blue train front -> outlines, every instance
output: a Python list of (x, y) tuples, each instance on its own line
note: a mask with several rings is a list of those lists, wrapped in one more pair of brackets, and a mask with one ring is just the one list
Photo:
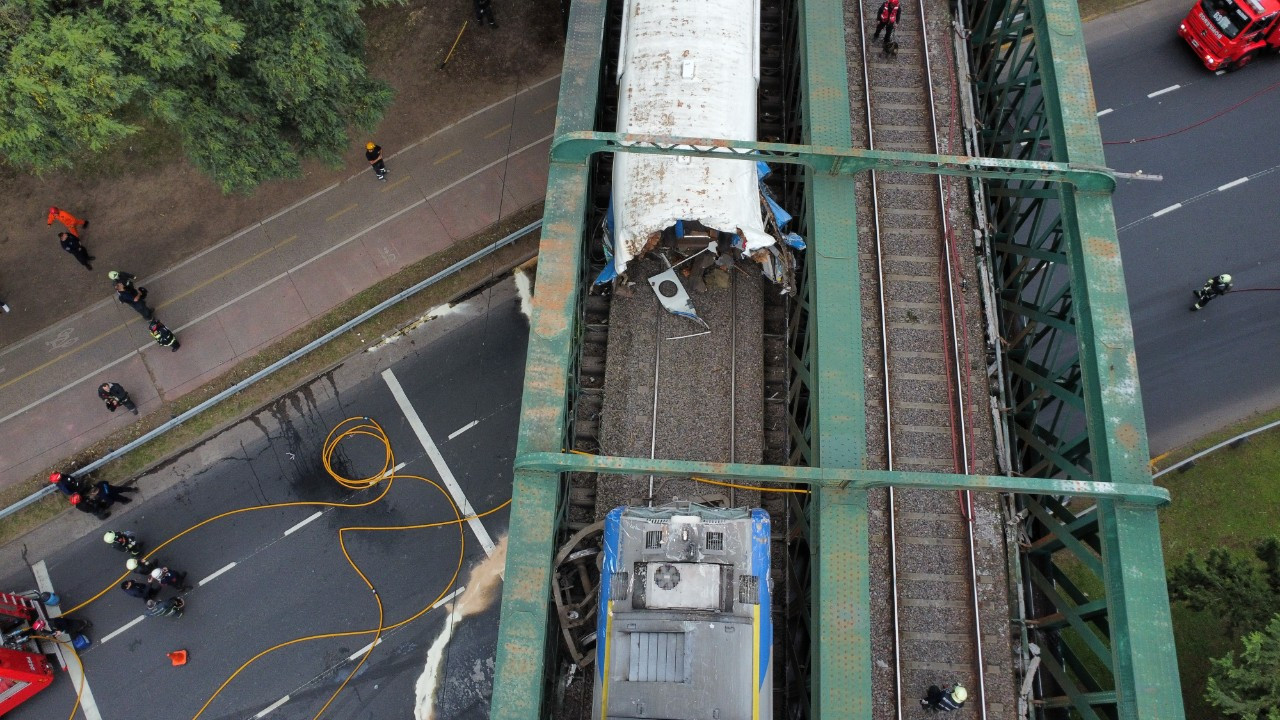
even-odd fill
[(678, 503), (655, 508), (621, 507), (612, 510), (605, 519), (593, 712), (593, 718), (639, 718), (673, 720), (740, 720), (772, 717), (772, 629), (770, 615), (770, 516), (763, 510), (711, 508), (689, 503)]

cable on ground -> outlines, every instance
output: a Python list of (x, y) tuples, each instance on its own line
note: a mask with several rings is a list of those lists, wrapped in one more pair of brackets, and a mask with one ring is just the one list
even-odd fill
[[(371, 592), (378, 611), (377, 625), (369, 629), (317, 634), (288, 640), (261, 651), (242, 664), (223, 681), (192, 718), (197, 720), (234, 679), (257, 660), (279, 649), (307, 641), (374, 634), (374, 639), (347, 676), (311, 720), (318, 720), (364, 664), (383, 633), (407, 625), (427, 613), (449, 593), (461, 572), (466, 546), (463, 523), (492, 514), (508, 506), (510, 499), (482, 513), (464, 517), (448, 491), (433, 480), (415, 475), (399, 475), (392, 471), (396, 464), (389, 439), (377, 421), (364, 417), (351, 417), (337, 424), (330, 432), (323, 445), (322, 464), (331, 477), (345, 488), (357, 491), (371, 489), (380, 484), (382, 488), (375, 498), (359, 503), (344, 503), (324, 501), (295, 501), (246, 507), (224, 512), (206, 519), (174, 535), (144, 555), (143, 559), (150, 559), (167, 546), (191, 532), (217, 520), (247, 512), (292, 507), (323, 507), (358, 509), (374, 505), (386, 497), (396, 479), (416, 480), (429, 484), (442, 495), (454, 513), (454, 519), (428, 523), (396, 526), (347, 526), (339, 529), (339, 545), (346, 560)], [(456, 526), (459, 534), (458, 557), (451, 577), (446, 585), (432, 601), (404, 620), (385, 626), (385, 611), (377, 589), (349, 554), (345, 544), (345, 533), (350, 532), (401, 531), (449, 526)], [(343, 441), (355, 437), (370, 437), (384, 445), (383, 467), (369, 476), (355, 479), (342, 476), (333, 466), (332, 459)], [(68, 615), (85, 607), (100, 598), (128, 576), (127, 572), (97, 594), (63, 613)]]

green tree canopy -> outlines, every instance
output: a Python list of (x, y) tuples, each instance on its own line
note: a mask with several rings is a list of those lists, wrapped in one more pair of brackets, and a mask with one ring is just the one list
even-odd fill
[(11, 165), (38, 172), (70, 165), (80, 155), (102, 151), (139, 131), (144, 118), (173, 127), (181, 138), (188, 157), (226, 191), (247, 190), (268, 179), (298, 175), (303, 155), (336, 163), (347, 146), (348, 127), (372, 128), (391, 101), (391, 89), (368, 75), (363, 56), (364, 27), (358, 13), (367, 4), (388, 4), (391, 0), (6, 0), (0, 3), (0, 49), (6, 61), (0, 75), (0, 155)]
[(1226, 716), (1251, 720), (1280, 720), (1280, 615), (1274, 615), (1264, 630), (1247, 633), (1242, 639), (1243, 649), (1238, 660), (1232, 651), (1224, 657), (1213, 660), (1205, 696), (1206, 700)]
[(1224, 621), (1234, 636), (1264, 627), (1280, 605), (1280, 539), (1273, 537), (1262, 541), (1255, 546), (1253, 558), (1236, 554), (1225, 548), (1212, 548), (1203, 559), (1190, 552), (1182, 563), (1171, 568), (1168, 582), (1171, 599), (1185, 601), (1192, 610), (1209, 611)]

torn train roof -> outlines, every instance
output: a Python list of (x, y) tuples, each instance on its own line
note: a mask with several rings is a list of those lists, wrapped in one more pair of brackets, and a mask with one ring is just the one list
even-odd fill
[[(625, 6), (619, 64), (620, 84), (617, 132), (744, 140), (756, 140), (759, 8), (756, 0), (628, 0)], [(748, 253), (776, 243), (763, 226), (755, 160), (714, 160), (617, 153), (613, 170), (614, 269), (621, 274), (630, 260), (655, 244), (660, 232), (680, 220), (693, 220), (726, 233), (742, 235)]]

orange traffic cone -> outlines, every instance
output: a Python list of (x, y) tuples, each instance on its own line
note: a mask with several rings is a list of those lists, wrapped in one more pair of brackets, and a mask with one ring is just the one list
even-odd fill
[(167, 654), (167, 656), (171, 661), (173, 666), (182, 666), (186, 664), (188, 659), (188, 654), (186, 650), (177, 650)]

